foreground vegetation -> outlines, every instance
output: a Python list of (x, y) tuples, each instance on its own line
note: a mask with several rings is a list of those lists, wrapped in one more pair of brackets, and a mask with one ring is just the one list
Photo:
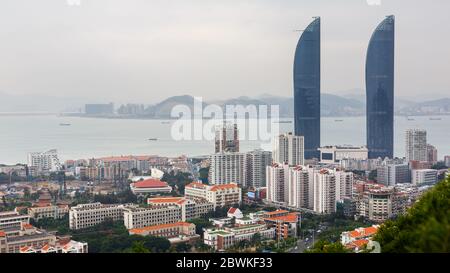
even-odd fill
[(428, 192), (410, 209), (406, 215), (402, 216), (395, 220), (386, 222), (380, 229), (374, 239), (380, 243), (382, 252), (387, 253), (450, 253), (450, 176), (447, 179), (441, 182)]

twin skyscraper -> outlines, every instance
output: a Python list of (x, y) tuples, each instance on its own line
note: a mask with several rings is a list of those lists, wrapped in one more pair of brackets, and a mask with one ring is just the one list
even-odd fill
[[(395, 16), (388, 16), (375, 30), (369, 42), (366, 60), (366, 93), (367, 145), (369, 152), (369, 158), (378, 158), (393, 157), (394, 128), (394, 56), (395, 34)], [(304, 31), (301, 36), (296, 49), (294, 65), (294, 79), (295, 135), (304, 136), (305, 159), (319, 158), (321, 122), (320, 104), (321, 98), (321, 20), (318, 16)]]

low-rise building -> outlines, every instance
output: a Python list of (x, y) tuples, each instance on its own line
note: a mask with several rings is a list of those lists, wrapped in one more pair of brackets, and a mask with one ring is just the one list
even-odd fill
[(87, 243), (78, 242), (74, 241), (69, 238), (58, 238), (53, 234), (41, 229), (39, 229), (27, 223), (23, 222), (19, 226), (7, 228), (4, 230), (0, 230), (0, 253), (88, 253), (88, 247)]
[(84, 204), (80, 204), (74, 207), (71, 207), (69, 211), (69, 229), (75, 230), (87, 228), (92, 227), (101, 223), (107, 220), (118, 221), (123, 221), (124, 217), (124, 209), (130, 207), (134, 207), (137, 205), (129, 204), (114, 204), (108, 205), (97, 202), (96, 203)]
[(326, 146), (318, 149), (321, 155), (320, 157), (321, 163), (328, 164), (339, 164), (341, 160), (345, 159), (366, 160), (368, 159), (368, 151), (367, 147), (363, 147), (341, 146)]
[(127, 229), (143, 228), (145, 227), (165, 224), (174, 223), (182, 221), (182, 211), (179, 205), (165, 204), (167, 205), (150, 206), (152, 207), (147, 208), (131, 207), (125, 208), (123, 214), (124, 224)]
[(275, 228), (276, 232), (276, 239), (286, 239), (289, 237), (297, 237), (297, 226), (300, 219), (298, 213), (294, 212), (290, 212), (285, 210), (278, 210), (271, 212), (264, 212), (262, 219), (266, 224), (267, 226)]
[(377, 232), (379, 228), (379, 225), (373, 225), (373, 226), (365, 228), (358, 228), (352, 231), (348, 231), (341, 233), (341, 244), (345, 246), (346, 248), (351, 249), (356, 252), (358, 252), (365, 249), (367, 245), (368, 245), (372, 238)]
[(30, 215), (22, 215), (19, 213), (17, 207), (14, 211), (10, 211), (0, 212), (0, 230), (5, 229), (3, 228), (13, 227), (19, 225), (19, 227), (22, 222), (28, 223), (29, 224), (30, 219)]
[(177, 223), (172, 223), (150, 226), (146, 226), (148, 227), (130, 229), (129, 232), (130, 235), (152, 236), (168, 238), (185, 237), (197, 238), (200, 236), (195, 233), (196, 227), (194, 224), (185, 222), (175, 222)]
[(213, 229), (209, 229), (205, 230), (204, 235), (204, 243), (209, 246), (219, 251), (228, 249), (239, 242), (244, 240), (251, 241), (255, 234), (259, 234), (262, 240), (267, 240), (274, 239), (275, 235), (275, 228), (269, 228), (264, 224), (256, 224), (252, 225), (242, 226), (230, 228)]
[(172, 187), (170, 187), (167, 183), (155, 178), (152, 178), (144, 180), (135, 182), (130, 184), (131, 191), (136, 195), (151, 194), (171, 193), (172, 191)]
[(184, 197), (160, 197), (156, 198), (147, 198), (147, 204), (153, 207), (171, 205), (175, 205), (181, 208), (182, 221), (185, 221), (193, 219), (200, 218), (208, 214), (214, 210), (214, 205), (211, 203), (203, 199), (188, 199)]
[(194, 182), (189, 184), (185, 188), (185, 197), (192, 199), (202, 199), (206, 200), (214, 205), (214, 208), (221, 207), (232, 206), (236, 204), (241, 204), (242, 200), (242, 190), (238, 185), (233, 183), (227, 184), (209, 186), (198, 182)]
[(421, 170), (412, 170), (412, 184), (417, 185), (430, 184), (428, 185), (435, 184), (436, 184), (438, 180), (438, 171), (433, 169), (423, 169)]
[(39, 206), (28, 208), (28, 213), (30, 217), (36, 220), (42, 219), (45, 218), (60, 219), (64, 218), (68, 213), (69, 215), (69, 207), (66, 205), (51, 205), (47, 206)]

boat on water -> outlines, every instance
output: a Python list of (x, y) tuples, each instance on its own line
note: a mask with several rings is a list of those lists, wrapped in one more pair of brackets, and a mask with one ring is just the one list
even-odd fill
[(63, 126), (71, 126), (71, 124), (69, 123), (61, 123), (58, 125)]
[(159, 139), (155, 138), (150, 138), (147, 140), (152, 141), (157, 141)]
[(428, 120), (435, 121), (439, 121), (443, 119), (441, 118), (431, 118)]
[(335, 122), (343, 122), (345, 120), (335, 120)]
[(162, 122), (160, 123), (162, 124), (170, 124), (170, 121), (164, 121)]

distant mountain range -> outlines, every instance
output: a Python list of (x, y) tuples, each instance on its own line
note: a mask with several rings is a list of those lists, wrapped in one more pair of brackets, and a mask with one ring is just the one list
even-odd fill
[[(0, 113), (11, 112), (45, 112), (49, 113), (76, 112), (81, 113), (84, 109), (84, 104), (91, 102), (82, 98), (68, 98), (32, 95), (28, 96), (18, 95), (9, 95), (0, 93)], [(365, 109), (366, 99), (364, 95), (364, 91), (355, 89), (347, 92), (341, 92), (342, 96), (324, 93), (321, 98), (321, 108), (322, 116), (329, 117), (361, 116), (365, 115)], [(294, 116), (294, 106), (293, 97), (283, 97), (264, 94), (256, 97), (249, 97), (245, 96), (223, 100), (203, 102), (203, 106), (214, 104), (221, 106), (223, 108), (227, 105), (241, 105), (245, 106), (252, 105), (279, 105), (280, 115), (283, 118), (289, 118)], [(418, 103), (407, 99), (398, 98), (395, 103), (397, 115), (450, 115), (450, 98), (446, 98)], [(184, 105), (189, 107), (192, 112), (195, 98), (189, 95), (170, 97), (156, 104), (149, 105), (144, 102), (141, 103), (145, 105), (145, 111), (132, 117), (143, 118), (167, 119), (171, 117), (171, 111), (175, 105)], [(127, 117), (125, 116), (114, 116), (117, 117)], [(116, 104), (116, 108), (121, 105)]]

